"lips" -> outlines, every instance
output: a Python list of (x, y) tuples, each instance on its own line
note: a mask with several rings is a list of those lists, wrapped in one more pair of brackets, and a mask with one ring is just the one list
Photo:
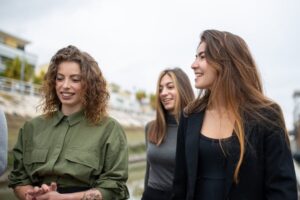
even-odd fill
[(70, 99), (74, 94), (75, 93), (67, 92), (60, 92), (62, 98), (65, 99)]
[(164, 99), (163, 98), (162, 103), (167, 104), (171, 102), (173, 100), (171, 99)]
[(204, 75), (204, 73), (195, 73), (195, 77), (198, 78), (196, 77), (200, 77)]

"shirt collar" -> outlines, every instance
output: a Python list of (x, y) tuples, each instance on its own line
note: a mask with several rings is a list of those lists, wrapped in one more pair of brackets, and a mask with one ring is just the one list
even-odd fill
[(83, 119), (84, 119), (84, 110), (80, 110), (82, 111), (79, 111), (68, 116), (65, 116), (61, 111), (57, 111), (54, 118), (54, 126), (56, 126), (61, 123), (61, 122), (65, 120), (66, 121), (68, 122), (70, 126), (72, 126), (78, 123)]

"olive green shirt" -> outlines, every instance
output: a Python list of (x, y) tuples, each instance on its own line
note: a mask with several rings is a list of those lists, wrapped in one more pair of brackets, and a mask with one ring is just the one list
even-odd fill
[(20, 185), (40, 185), (43, 183), (57, 182), (59, 187), (90, 187), (99, 189), (105, 200), (116, 199), (125, 199), (129, 198), (128, 190), (126, 184), (128, 176), (128, 150), (126, 137), (122, 128), (117, 121), (109, 117), (97, 125), (90, 124), (85, 117), (83, 111), (78, 112), (69, 116), (65, 116), (58, 110), (53, 117), (49, 119), (40, 116), (24, 124), (20, 131), (18, 140), (13, 150), (14, 160), (13, 170), (9, 176), (9, 187), (14, 187)]

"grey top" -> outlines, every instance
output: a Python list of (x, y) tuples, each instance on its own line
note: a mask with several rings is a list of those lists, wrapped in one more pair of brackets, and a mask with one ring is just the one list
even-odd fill
[(6, 168), (7, 164), (7, 151), (8, 143), (7, 145), (8, 139), (8, 133), (7, 124), (4, 112), (1, 109), (0, 111), (0, 174), (1, 176), (4, 172)]
[(167, 130), (165, 140), (158, 146), (152, 143), (147, 141), (147, 170), (145, 178), (145, 186), (148, 186), (154, 189), (165, 191), (171, 191), (174, 177), (175, 163), (176, 152), (177, 134), (178, 125), (173, 117), (172, 118), (168, 117), (167, 122)]

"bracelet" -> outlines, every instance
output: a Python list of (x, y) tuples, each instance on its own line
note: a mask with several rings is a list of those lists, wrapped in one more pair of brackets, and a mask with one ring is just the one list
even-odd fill
[(87, 191), (86, 191), (83, 196), (81, 200), (104, 200), (100, 191), (96, 189), (91, 189)]

